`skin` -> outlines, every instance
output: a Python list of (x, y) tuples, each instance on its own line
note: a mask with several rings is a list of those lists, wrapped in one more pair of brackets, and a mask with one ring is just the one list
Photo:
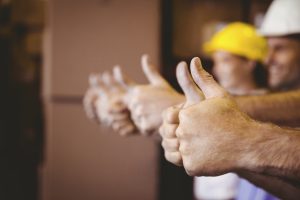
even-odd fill
[(242, 95), (251, 93), (253, 90), (258, 89), (253, 76), (253, 71), (255, 67), (255, 61), (252, 61), (245, 58), (240, 57), (225, 51), (217, 51), (213, 53), (212, 58), (214, 62), (213, 72), (217, 79), (220, 84), (230, 93), (236, 95)]
[(247, 113), (248, 115), (257, 120), (267, 122), (271, 122), (280, 125), (294, 127), (299, 127), (300, 121), (300, 90), (292, 90), (292, 91), (273, 93), (257, 96), (244, 96), (234, 97), (237, 103), (241, 110)]
[(268, 48), (269, 48), (267, 57), (265, 62), (268, 67), (268, 71), (269, 75), (268, 82), (269, 86), (274, 90), (288, 90), (295, 89), (300, 87), (300, 40), (287, 37), (268, 37)]
[[(184, 100), (184, 97), (177, 93), (156, 71), (154, 76), (149, 75), (150, 84), (136, 86), (129, 95), (132, 100), (128, 102), (127, 106), (131, 112), (132, 118), (136, 125), (142, 133), (147, 134), (155, 133), (162, 123), (160, 114), (163, 109)], [(263, 121), (267, 121), (282, 125), (294, 127), (299, 126), (300, 120), (300, 91), (296, 90), (292, 92), (286, 92), (256, 96), (251, 96), (235, 97), (238, 104), (241, 109), (255, 119)], [(300, 74), (299, 70), (300, 56), (300, 47), (298, 40), (282, 37), (268, 37), (269, 52), (265, 62), (268, 66), (269, 74), (269, 82), (271, 89), (280, 91), (293, 90), (299, 88)], [(252, 93), (254, 87), (253, 79), (249, 75), (253, 69), (254, 63), (238, 57), (234, 57), (223, 52), (216, 52), (213, 57), (215, 61), (214, 71), (220, 82), (230, 93), (239, 94)], [(221, 69), (221, 65), (227, 65), (228, 74)], [(143, 65), (151, 66), (148, 62), (146, 57)], [(242, 72), (240, 65), (246, 66)], [(221, 76), (225, 74), (227, 81)], [(234, 76), (235, 73), (240, 76)], [(242, 81), (239, 77), (243, 77)], [(158, 77), (152, 79), (150, 77)], [(229, 75), (231, 78), (227, 78)], [(237, 84), (239, 82), (242, 84)]]
[(275, 91), (281, 91), (281, 93), (276, 93), (259, 96), (237, 97), (236, 100), (240, 108), (252, 117), (258, 120), (265, 121), (269, 121), (281, 125), (296, 127), (300, 125), (300, 48), (300, 41), (289, 37), (268, 37), (268, 46), (269, 50), (265, 62), (268, 67), (268, 74), (269, 72), (268, 83), (270, 88)]
[[(289, 129), (284, 129), (272, 124), (257, 122), (241, 111), (232, 97), (214, 81), (212, 77), (202, 68), (198, 58), (194, 58), (191, 63), (191, 70), (193, 78), (187, 76), (188, 71), (185, 63), (178, 66), (178, 80), (187, 98), (187, 100), (184, 105), (168, 108), (164, 113), (164, 123), (160, 129), (160, 133), (163, 139), (162, 145), (165, 150), (166, 159), (177, 165), (183, 165), (188, 174), (194, 176), (215, 176), (230, 172), (235, 172), (248, 179), (271, 192), (283, 198), (295, 199), (299, 197), (300, 192), (298, 184), (300, 181), (300, 135), (300, 131)], [(197, 102), (194, 96), (198, 93), (202, 98), (204, 95), (204, 100)], [(203, 95), (197, 90), (191, 88), (195, 88), (193, 80), (194, 80), (202, 91)]]
[(114, 131), (118, 132), (122, 136), (126, 136), (131, 135), (135, 133), (136, 128), (131, 119), (130, 114), (125, 103), (125, 90), (122, 85), (118, 84), (115, 79), (116, 74), (112, 75), (111, 73), (106, 72), (98, 76), (97, 82), (90, 80), (90, 87), (87, 92), (84, 98), (84, 107), (86, 112), (88, 116), (92, 113), (93, 119), (101, 123), (103, 123), (111, 127)]
[[(127, 105), (130, 111), (132, 119), (139, 130), (143, 135), (149, 135), (155, 133), (157, 133), (158, 129), (162, 122), (161, 112), (166, 108), (184, 101), (184, 96), (180, 94), (170, 86), (168, 82), (163, 78), (152, 64), (151, 64), (147, 55), (143, 55), (142, 58), (142, 66), (144, 73), (149, 81), (149, 84), (143, 85), (139, 85), (139, 84), (127, 86), (128, 89), (126, 97), (127, 101)], [(119, 80), (124, 85), (129, 85), (124, 82), (126, 81)]]
[(95, 104), (96, 100), (101, 96), (99, 96), (100, 90), (99, 86), (100, 82), (100, 78), (99, 75), (95, 74), (91, 74), (89, 77), (89, 87), (84, 96), (83, 100), (83, 104), (84, 110), (86, 114), (89, 119), (94, 119), (95, 121), (99, 121), (97, 117)]

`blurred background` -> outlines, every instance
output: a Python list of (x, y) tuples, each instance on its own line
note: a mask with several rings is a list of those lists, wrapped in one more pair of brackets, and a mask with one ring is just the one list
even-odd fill
[(182, 168), (175, 167), (165, 161), (159, 144), (151, 138), (141, 137), (122, 138), (108, 128), (89, 121), (86, 117), (82, 105), (82, 98), (88, 86), (87, 77), (92, 72), (102, 72), (110, 69), (116, 64), (120, 64), (126, 73), (141, 82), (145, 82), (140, 65), (140, 56), (144, 53), (148, 53), (155, 64), (160, 67), (160, 71), (174, 86), (178, 88), (175, 78), (175, 67), (178, 61), (188, 61), (194, 56), (200, 56), (209, 71), (213, 63), (201, 50), (202, 44), (228, 22), (237, 21), (249, 22), (258, 28), (271, 1), (272, 0), (60, 0), (0, 0), (0, 75), (1, 87), (0, 150), (1, 155), (0, 172), (0, 200), (58, 200), (141, 199), (145, 200), (164, 199), (193, 199), (192, 178), (187, 176)]

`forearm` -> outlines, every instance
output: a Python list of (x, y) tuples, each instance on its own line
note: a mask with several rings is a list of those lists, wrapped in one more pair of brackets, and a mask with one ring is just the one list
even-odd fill
[(276, 93), (259, 96), (246, 96), (234, 97), (241, 109), (254, 119), (262, 121), (271, 122), (281, 125), (296, 127), (300, 127), (300, 90), (296, 90), (290, 92)]
[(244, 172), (239, 172), (238, 175), (246, 179), (256, 185), (262, 188), (280, 198), (285, 199), (289, 199), (294, 200), (292, 199), (298, 200), (300, 195), (300, 188), (289, 183), (279, 178), (266, 175), (263, 175), (251, 172), (243, 171)]
[(247, 170), (263, 174), (272, 176), (276, 176), (282, 179), (288, 180), (292, 182), (296, 182), (300, 183), (300, 131), (291, 129), (284, 129), (272, 124), (264, 123), (254, 122), (255, 125), (251, 127), (251, 130), (249, 130), (249, 134), (253, 133), (251, 137), (247, 139), (250, 140), (249, 145), (247, 146), (242, 159), (243, 167)]

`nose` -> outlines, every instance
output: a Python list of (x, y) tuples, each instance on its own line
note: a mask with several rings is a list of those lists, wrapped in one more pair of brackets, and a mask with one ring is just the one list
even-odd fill
[(218, 67), (215, 63), (212, 68), (212, 74), (217, 77), (218, 75), (218, 68), (217, 70)]

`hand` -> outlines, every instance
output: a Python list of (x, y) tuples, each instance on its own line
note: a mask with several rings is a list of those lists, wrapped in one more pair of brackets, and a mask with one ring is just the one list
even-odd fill
[(142, 67), (145, 74), (150, 83), (146, 85), (135, 85), (130, 87), (127, 98), (128, 100), (128, 107), (131, 113), (131, 116), (134, 122), (141, 132), (143, 134), (148, 135), (157, 132), (159, 127), (162, 122), (162, 110), (170, 106), (178, 104), (180, 102), (184, 101), (184, 97), (173, 89), (169, 84), (150, 63), (147, 54), (142, 57)]
[(124, 101), (125, 94), (126, 94), (124, 89), (121, 85), (116, 82), (116, 72), (119, 67), (114, 67), (114, 75), (108, 72), (102, 73), (102, 81), (100, 87), (101, 89), (100, 94), (101, 98), (98, 98), (95, 103), (96, 111), (98, 117), (100, 121), (112, 127), (114, 131), (118, 132), (122, 136), (126, 136), (135, 133), (135, 127), (130, 117), (129, 109), (128, 110)]
[(177, 66), (176, 70), (176, 74), (179, 84), (182, 88), (186, 96), (186, 101), (179, 105), (177, 105), (167, 108), (163, 113), (163, 123), (159, 130), (160, 134), (162, 138), (162, 145), (165, 151), (165, 156), (168, 161), (178, 166), (182, 166), (182, 159), (181, 155), (179, 151), (179, 141), (176, 135), (176, 130), (179, 124), (179, 119), (178, 117), (180, 109), (194, 104), (203, 100), (204, 98), (203, 94), (194, 83), (192, 78), (189, 73), (187, 69), (187, 64), (184, 62), (180, 62)]
[[(195, 104), (186, 106), (178, 112), (177, 119), (176, 116), (170, 116), (169, 122), (180, 122), (176, 131), (176, 136), (179, 142), (179, 152), (181, 156), (183, 164), (188, 174), (194, 176), (214, 176), (238, 170), (241, 168), (240, 160), (242, 160), (245, 150), (253, 144), (252, 139), (253, 135), (249, 135), (251, 128), (254, 127), (254, 121), (245, 114), (239, 110), (235, 102), (225, 90), (217, 84), (211, 76), (203, 69), (199, 58), (194, 58), (191, 62), (191, 71), (194, 80), (202, 91), (204, 95), (205, 99)], [(195, 99), (190, 93), (193, 89), (193, 81), (185, 84), (181, 85), (188, 99)], [(187, 74), (187, 68), (183, 67), (186, 72)]]
[(95, 104), (96, 100), (99, 98), (100, 90), (99, 86), (100, 76), (97, 74), (91, 74), (89, 77), (89, 87), (84, 96), (83, 101), (83, 106), (86, 114), (89, 119), (93, 119), (97, 121), (98, 121), (96, 113), (96, 109)]

